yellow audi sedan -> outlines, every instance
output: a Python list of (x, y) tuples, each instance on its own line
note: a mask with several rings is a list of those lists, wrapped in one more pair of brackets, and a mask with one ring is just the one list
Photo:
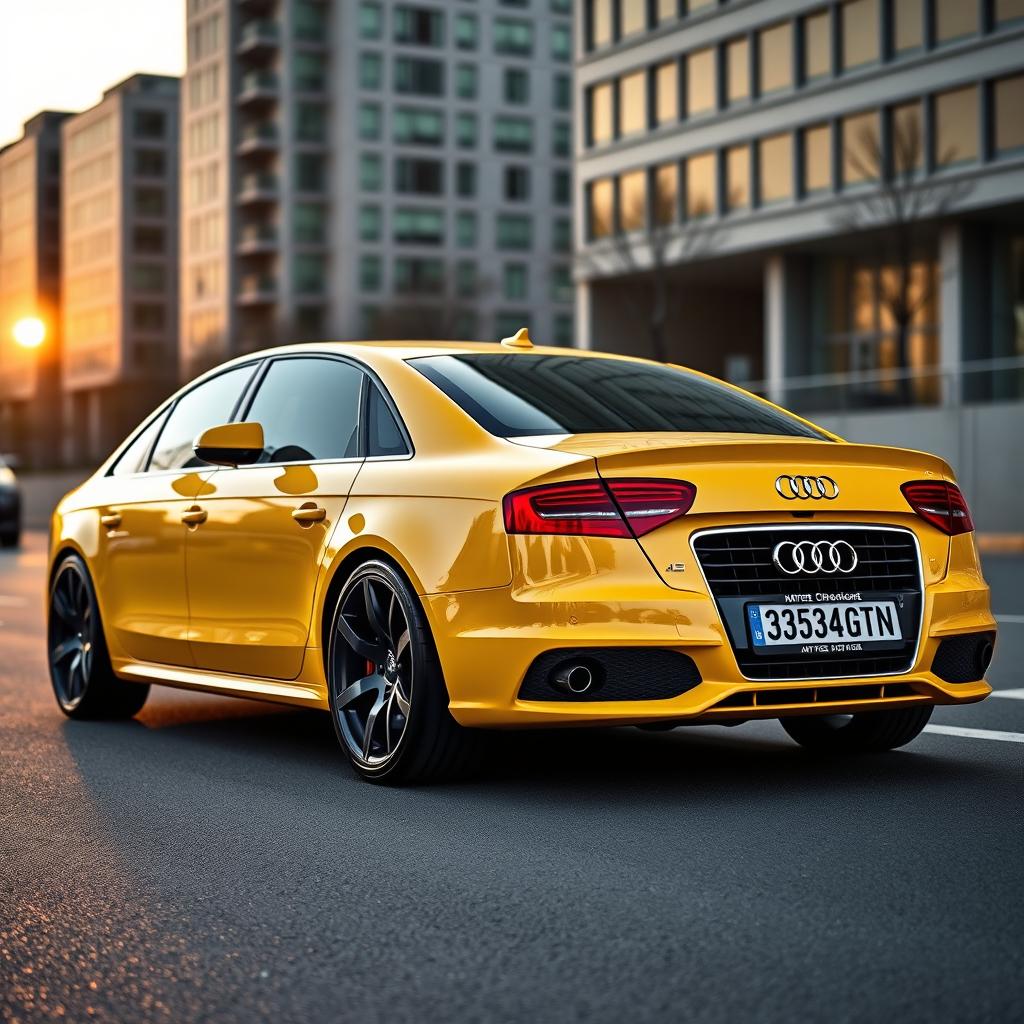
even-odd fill
[(62, 500), (52, 519), (47, 653), (57, 701), (70, 717), (127, 717), (139, 712), (153, 683), (329, 710), (341, 746), (362, 777), (388, 783), (427, 781), (466, 770), (488, 729), (580, 725), (668, 727), (774, 718), (805, 748), (837, 752), (892, 749), (920, 733), (935, 705), (977, 702), (991, 691), (984, 680), (996, 633), (967, 505), (946, 462), (930, 454), (849, 443), (740, 389), (679, 367), (597, 353), (533, 346), (522, 332), (500, 344), (405, 342), (291, 346), (238, 358), (189, 384), (146, 420), (89, 480)]

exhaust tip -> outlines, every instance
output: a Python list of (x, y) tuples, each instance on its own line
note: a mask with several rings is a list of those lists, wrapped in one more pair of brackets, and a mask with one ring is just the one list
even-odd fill
[(589, 691), (595, 682), (594, 673), (588, 665), (578, 662), (570, 662), (559, 666), (551, 675), (551, 685), (562, 692), (580, 695)]
[(990, 639), (985, 639), (979, 646), (977, 657), (979, 670), (979, 678), (983, 677), (991, 662), (994, 652), (994, 642)]

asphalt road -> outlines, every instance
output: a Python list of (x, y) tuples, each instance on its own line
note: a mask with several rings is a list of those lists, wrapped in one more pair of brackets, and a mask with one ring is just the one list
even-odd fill
[[(43, 538), (33, 534), (24, 551), (0, 556), (0, 1020), (145, 1021), (773, 1021), (1020, 1021), (1024, 979), (1024, 700), (1007, 697), (934, 714), (933, 725), (980, 730), (976, 736), (928, 732), (903, 752), (845, 761), (815, 759), (790, 743), (775, 722), (650, 734), (631, 729), (496, 737), (489, 770), (474, 783), (396, 792), (356, 781), (337, 748), (326, 715), (157, 688), (137, 722), (71, 723), (56, 710), (44, 668), (42, 626)], [(997, 559), (988, 568), (1004, 624), (991, 681), (1003, 691), (1024, 687), (1024, 560)]]

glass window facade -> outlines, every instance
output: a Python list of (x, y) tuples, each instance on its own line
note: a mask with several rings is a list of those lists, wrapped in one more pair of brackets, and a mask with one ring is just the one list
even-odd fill
[(676, 61), (672, 61), (659, 65), (655, 70), (655, 96), (656, 108), (655, 117), (657, 125), (662, 125), (677, 122), (679, 115), (679, 90), (678, 69)]
[(674, 223), (678, 216), (679, 186), (679, 169), (677, 164), (671, 163), (655, 167), (653, 181), (654, 191), (652, 207), (652, 215), (654, 222), (658, 225), (666, 225)]
[(842, 63), (845, 71), (877, 62), (880, 56), (879, 9), (878, 0), (848, 0), (842, 6)]
[(728, 42), (725, 46), (726, 76), (726, 99), (729, 104), (733, 104), (750, 99), (750, 49), (748, 39), (740, 38)]
[(793, 192), (793, 142), (791, 134), (782, 134), (759, 140), (758, 144), (759, 154), (759, 201), (763, 204), (770, 204), (791, 199)]
[(613, 83), (607, 82), (593, 87), (590, 92), (590, 134), (592, 145), (602, 145), (612, 141), (614, 133), (613, 118)]
[(922, 48), (924, 43), (924, 19), (923, 0), (892, 0), (892, 35), (894, 51), (898, 54), (912, 51)]
[(620, 0), (620, 25), (622, 37), (628, 36), (646, 30), (647, 26), (647, 0)]
[(891, 159), (893, 171), (898, 175), (905, 175), (920, 170), (923, 165), (924, 136), (921, 103), (915, 102), (898, 106), (892, 109), (891, 138)]
[(687, 115), (691, 117), (714, 110), (716, 105), (716, 92), (714, 51), (709, 48), (689, 54), (686, 60), (686, 69)]
[(639, 71), (622, 77), (619, 82), (619, 134), (624, 136), (647, 131), (647, 91), (646, 84), (647, 76), (645, 71)]
[(997, 154), (1010, 153), (1024, 150), (1024, 75), (1000, 79), (994, 84), (993, 91), (994, 115), (994, 143)]
[(803, 23), (804, 45), (802, 66), (804, 79), (809, 82), (830, 74), (832, 61), (831, 44), (830, 15), (827, 10), (805, 17)]
[(1024, 20), (1024, 0), (995, 0), (993, 13), (996, 24), (999, 25), (1015, 21)]
[(621, 175), (619, 182), (619, 220), (621, 230), (627, 232), (642, 231), (646, 225), (646, 173), (643, 169)]
[(789, 88), (792, 84), (793, 55), (792, 46), (792, 26), (789, 21), (758, 32), (759, 82), (759, 90), (761, 94), (768, 94)]
[(612, 8), (613, 0), (591, 0), (590, 7), (590, 38), (591, 46), (595, 48), (602, 48), (611, 44), (613, 36), (613, 13)]
[(831, 130), (828, 124), (806, 128), (803, 133), (803, 190), (807, 195), (828, 190), (832, 188), (832, 161)]
[(878, 113), (870, 112), (849, 116), (841, 120), (842, 170), (842, 181), (844, 185), (854, 185), (878, 179), (880, 169), (878, 160), (880, 141), (879, 122)]
[(599, 179), (591, 183), (589, 189), (590, 196), (589, 211), (589, 234), (592, 239), (599, 239), (608, 237), (613, 233), (614, 221), (614, 184), (612, 179)]
[(729, 211), (749, 208), (751, 201), (750, 148), (745, 144), (729, 148), (726, 152), (726, 206)]
[(933, 0), (934, 6), (935, 32), (936, 41), (941, 44), (958, 40), (977, 33), (979, 29), (979, 0)]
[(976, 85), (940, 94), (935, 98), (935, 126), (934, 159), (936, 166), (945, 166), (977, 160), (979, 150), (978, 91)]
[(686, 216), (691, 219), (707, 216), (715, 211), (717, 191), (716, 184), (715, 157), (713, 153), (707, 153), (689, 158), (686, 162)]

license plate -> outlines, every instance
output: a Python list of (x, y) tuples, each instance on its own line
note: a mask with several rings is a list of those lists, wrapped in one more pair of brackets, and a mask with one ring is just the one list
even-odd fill
[(749, 604), (747, 610), (753, 645), (760, 648), (802, 644), (837, 644), (894, 641), (903, 639), (895, 604), (891, 601), (865, 601), (861, 602), (801, 604)]

